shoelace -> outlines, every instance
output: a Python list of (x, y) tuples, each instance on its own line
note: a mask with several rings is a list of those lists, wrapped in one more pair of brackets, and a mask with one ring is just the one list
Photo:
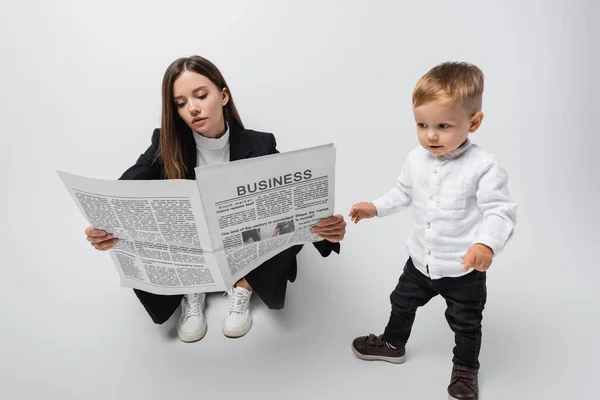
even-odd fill
[(192, 316), (196, 316), (200, 314), (200, 301), (199, 303), (200, 294), (196, 293), (192, 294), (187, 294), (183, 296), (185, 306), (183, 310), (186, 318)]
[(232, 290), (228, 292), (229, 298), (229, 313), (236, 313), (241, 314), (244, 312), (246, 303), (250, 292), (244, 293)]

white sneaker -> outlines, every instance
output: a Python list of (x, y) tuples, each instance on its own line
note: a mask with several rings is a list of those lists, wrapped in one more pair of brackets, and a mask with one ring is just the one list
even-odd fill
[(249, 306), (250, 299), (252, 292), (240, 287), (235, 287), (227, 292), (229, 299), (229, 312), (227, 316), (223, 321), (223, 334), (228, 337), (240, 337), (246, 334), (249, 330), (252, 324)]
[(188, 294), (184, 295), (181, 304), (182, 312), (177, 325), (177, 333), (179, 338), (184, 342), (194, 342), (203, 338), (207, 330), (207, 324), (204, 316), (204, 312), (206, 305), (206, 293), (196, 293), (194, 294)]

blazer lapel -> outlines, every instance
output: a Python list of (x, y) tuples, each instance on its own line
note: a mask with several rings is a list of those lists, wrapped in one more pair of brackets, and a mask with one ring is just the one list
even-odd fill
[(244, 133), (244, 129), (237, 125), (232, 123), (230, 126), (230, 161), (235, 161), (252, 157), (254, 154), (254, 147), (251, 142), (248, 141), (248, 137)]

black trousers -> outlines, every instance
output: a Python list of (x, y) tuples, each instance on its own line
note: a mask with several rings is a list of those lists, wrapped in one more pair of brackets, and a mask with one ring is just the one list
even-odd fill
[(455, 335), (455, 346), (453, 350), (453, 362), (462, 365), (478, 369), (480, 365), (478, 360), (481, 346), (482, 332), (481, 325), (487, 296), (486, 281), (486, 273), (474, 270), (464, 276), (452, 278), (431, 279), (417, 270), (409, 257), (396, 287), (390, 296), (392, 310), (389, 320), (384, 332), (384, 340), (394, 346), (405, 346), (409, 338), (415, 317), (417, 308), (424, 305), (435, 296), (440, 295), (445, 299), (447, 306), (445, 315), (449, 325)]

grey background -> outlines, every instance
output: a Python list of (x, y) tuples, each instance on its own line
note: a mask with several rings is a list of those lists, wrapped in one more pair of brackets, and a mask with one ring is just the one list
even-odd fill
[(173, 331), (176, 316), (163, 326), (154, 326), (130, 290), (121, 288), (109, 255), (94, 251), (84, 239), (85, 223), (56, 174), (56, 169), (99, 178), (117, 178), (149, 144), (150, 134), (160, 121), (160, 85), (164, 69), (177, 57), (199, 53), (215, 62), (226, 76), (246, 126), (276, 133), (281, 152), (333, 141), (338, 148), (336, 211), (346, 215), (353, 202), (372, 199), (389, 190), (407, 152), (417, 144), (409, 97), (418, 77), (440, 61), (461, 60), (478, 64), (486, 75), (483, 127), (471, 139), (498, 156), (510, 175), (509, 187), (520, 208), (515, 238), (490, 268), (480, 375), (481, 399), (597, 398), (598, 346), (598, 196), (600, 192), (596, 157), (600, 145), (595, 117), (598, 109), (598, 5), (591, 1), (434, 1), (424, 2), (294, 1), (179, 1), (174, 3), (139, 1), (26, 1), (5, 3), (0, 14), (0, 63), (2, 262), (0, 301), (0, 391), (2, 398), (100, 399), (109, 398), (188, 398), (245, 393), (250, 398), (358, 398), (384, 392), (397, 398), (442, 399), (450, 376), (453, 337), (443, 316), (444, 302), (437, 298), (419, 312), (404, 365), (362, 362), (352, 355), (349, 344), (356, 335), (381, 332), (389, 316), (389, 297), (407, 256), (404, 244), (411, 222), (410, 212), (349, 227), (341, 255), (323, 259), (309, 246), (300, 255), (299, 281), (289, 286), (286, 309), (272, 312), (253, 297), (254, 326), (247, 336), (235, 341), (222, 336), (219, 323), (226, 310), (226, 296), (209, 296), (207, 337), (195, 344), (181, 344)]

